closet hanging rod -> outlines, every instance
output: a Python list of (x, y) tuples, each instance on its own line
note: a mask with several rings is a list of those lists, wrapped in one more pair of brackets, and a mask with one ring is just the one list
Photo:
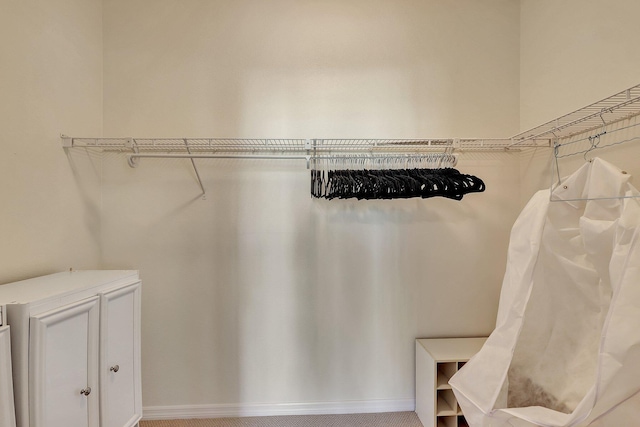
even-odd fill
[(137, 159), (142, 158), (159, 158), (182, 159), (189, 159), (193, 162), (196, 159), (260, 159), (283, 160), (306, 160), (308, 168), (311, 156), (307, 155), (273, 155), (265, 154), (261, 155), (257, 154), (181, 154), (159, 153), (141, 153), (137, 154), (128, 154), (128, 162), (131, 167), (137, 167), (138, 164)]
[[(453, 154), (445, 153), (390, 153), (386, 154), (366, 152), (352, 152), (341, 155), (321, 154), (289, 155), (257, 154), (187, 154), (155, 153), (136, 153), (128, 155), (128, 162), (131, 167), (138, 167), (137, 159), (146, 158), (191, 159), (189, 160), (200, 159), (253, 159), (276, 160), (306, 160), (308, 169), (312, 160), (369, 160), (402, 159), (411, 160), (431, 157), (435, 156), (442, 157), (448, 156), (453, 157)], [(197, 170), (194, 166), (199, 183), (201, 182)]]
[[(554, 146), (554, 156), (557, 158), (563, 158), (585, 153), (594, 150), (622, 144), (640, 139), (640, 136), (637, 136), (620, 140), (615, 140), (613, 143), (608, 141), (603, 143), (600, 142), (601, 137), (605, 140), (613, 139), (613, 135), (619, 132), (629, 131), (629, 129), (640, 127), (640, 122), (631, 125), (620, 127), (602, 132), (595, 135), (591, 135), (578, 139), (571, 139), (566, 142), (560, 143), (556, 143)], [(564, 150), (562, 154), (559, 151)], [(588, 142), (586, 146), (584, 144)]]
[(294, 155), (248, 154), (200, 154), (196, 153), (192, 154), (187, 154), (155, 153), (138, 153), (136, 154), (128, 154), (129, 158), (169, 158), (202, 159), (305, 159), (311, 157), (310, 155)]

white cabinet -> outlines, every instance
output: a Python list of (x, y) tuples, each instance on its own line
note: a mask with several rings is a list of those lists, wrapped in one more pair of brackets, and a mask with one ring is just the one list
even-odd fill
[(133, 427), (142, 417), (140, 375), (140, 280), (136, 271), (74, 271), (51, 275), (0, 286), (0, 304), (7, 304), (7, 323), (12, 327), (12, 355), (17, 427)]
[(97, 379), (99, 308), (97, 296), (83, 301), (30, 317), (30, 383), (30, 425), (36, 427), (86, 426), (91, 427), (98, 427)]
[(482, 348), (487, 338), (451, 338), (447, 339), (416, 339), (416, 412), (424, 427), (464, 427), (468, 426), (449, 383), (449, 379), (474, 355)]
[[(13, 390), (11, 371), (10, 338), (10, 330), (9, 326), (0, 326), (0, 423), (0, 427), (15, 427), (15, 416)], [(0, 312), (0, 325), (2, 324), (2, 315)]]
[(101, 294), (100, 317), (100, 385), (100, 407), (112, 409), (101, 411), (101, 427), (127, 427), (134, 426), (139, 420), (142, 414), (141, 391), (141, 385), (139, 379), (140, 367), (140, 330), (139, 326), (140, 316), (140, 284), (136, 284)]

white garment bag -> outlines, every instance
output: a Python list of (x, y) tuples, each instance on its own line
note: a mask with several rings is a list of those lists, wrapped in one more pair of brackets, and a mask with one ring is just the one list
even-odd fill
[(503, 283), (496, 326), (483, 348), (451, 379), (450, 384), (471, 427), (534, 426), (557, 427), (581, 426), (602, 427), (626, 427), (640, 424), (640, 198), (625, 198), (639, 194), (629, 182), (630, 176), (601, 159), (595, 159), (564, 180), (551, 197), (564, 200), (550, 203), (548, 190), (538, 192), (529, 202), (515, 223), (511, 234), (506, 271)]

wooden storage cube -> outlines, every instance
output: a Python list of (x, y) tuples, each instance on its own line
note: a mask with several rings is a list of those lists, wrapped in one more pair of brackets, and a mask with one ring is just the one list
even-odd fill
[(456, 418), (458, 418), (458, 427), (469, 427), (469, 425), (464, 417), (465, 416), (460, 415)]
[(454, 338), (450, 339), (416, 339), (416, 412), (424, 427), (454, 427), (467, 425), (465, 421), (452, 389), (448, 383), (450, 378), (480, 349), (487, 338)]

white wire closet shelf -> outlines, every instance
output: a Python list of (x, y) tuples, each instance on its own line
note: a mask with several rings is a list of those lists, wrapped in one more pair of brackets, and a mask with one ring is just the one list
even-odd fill
[(438, 151), (482, 151), (519, 149), (541, 147), (551, 147), (553, 142), (598, 129), (640, 114), (640, 84), (508, 138), (448, 138), (406, 139), (320, 139), (236, 138), (197, 138), (181, 137), (177, 138), (89, 137), (75, 137), (62, 135), (62, 144), (64, 148), (95, 148), (107, 151), (130, 152), (135, 157), (143, 157), (144, 153), (186, 154), (198, 158), (203, 154), (228, 153), (229, 157), (233, 154), (273, 155), (273, 159), (279, 154), (319, 155), (366, 152), (386, 153), (416, 153)]
[(305, 159), (308, 168), (312, 159), (347, 159), (356, 156), (387, 157), (391, 158), (419, 156), (429, 153), (441, 153), (449, 155), (455, 152), (478, 151), (517, 151), (539, 147), (554, 148), (557, 156), (560, 147), (567, 147), (573, 143), (566, 141), (578, 135), (600, 130), (598, 134), (589, 137), (595, 138), (605, 134), (607, 126), (640, 115), (640, 84), (508, 138), (448, 138), (404, 139), (327, 139), (319, 138), (301, 139), (257, 138), (198, 138), (182, 137), (170, 138), (98, 137), (76, 137), (61, 135), (64, 149), (82, 148), (125, 153), (130, 166), (136, 167), (140, 158), (183, 158), (190, 159), (204, 195), (204, 189), (194, 159), (221, 158), (260, 159)]
[(136, 154), (165, 152), (169, 154), (185, 153), (195, 155), (204, 153), (269, 154), (297, 154), (318, 155), (360, 153), (402, 153), (449, 152), (453, 150), (506, 150), (537, 146), (548, 146), (549, 140), (533, 140), (514, 148), (510, 138), (422, 139), (303, 139), (247, 138), (143, 138), (125, 137), (111, 138), (89, 137), (71, 137), (62, 135), (63, 148), (95, 148), (107, 151), (118, 151)]
[(621, 121), (629, 119), (640, 114), (640, 84), (637, 85), (579, 109), (520, 133), (511, 137), (514, 146), (525, 144), (538, 139), (557, 140), (565, 140), (574, 136), (600, 129)]
[[(511, 139), (299, 139), (187, 138), (144, 138), (122, 137), (118, 138), (72, 137), (61, 135), (64, 149), (83, 148), (126, 153), (129, 165), (136, 168), (140, 158), (182, 158), (190, 160), (203, 197), (206, 193), (195, 159), (290, 159), (305, 160), (308, 168), (317, 166), (331, 160), (353, 164), (357, 162), (365, 161), (373, 165), (393, 164), (398, 165), (398, 161), (411, 162), (428, 160), (433, 164), (451, 163), (451, 157), (454, 151), (483, 151), (504, 150), (519, 151), (525, 146), (550, 146), (548, 141), (532, 141), (523, 146), (511, 147)], [(440, 156), (439, 161), (433, 162), (434, 157)]]
[(507, 150), (518, 151), (525, 147), (549, 146), (549, 140), (538, 141), (533, 140), (514, 148), (510, 139), (331, 139), (320, 139), (224, 138), (144, 138), (122, 137), (118, 138), (72, 137), (62, 135), (63, 148), (92, 148), (107, 151), (128, 153), (128, 162), (131, 167), (137, 167), (139, 158), (190, 158), (198, 175), (194, 159), (228, 158), (251, 159), (298, 159), (305, 160), (309, 169), (311, 160), (328, 159), (347, 159), (357, 156), (370, 156), (379, 160), (382, 155), (393, 159), (402, 156), (407, 158), (436, 153), (449, 154), (453, 152)]

